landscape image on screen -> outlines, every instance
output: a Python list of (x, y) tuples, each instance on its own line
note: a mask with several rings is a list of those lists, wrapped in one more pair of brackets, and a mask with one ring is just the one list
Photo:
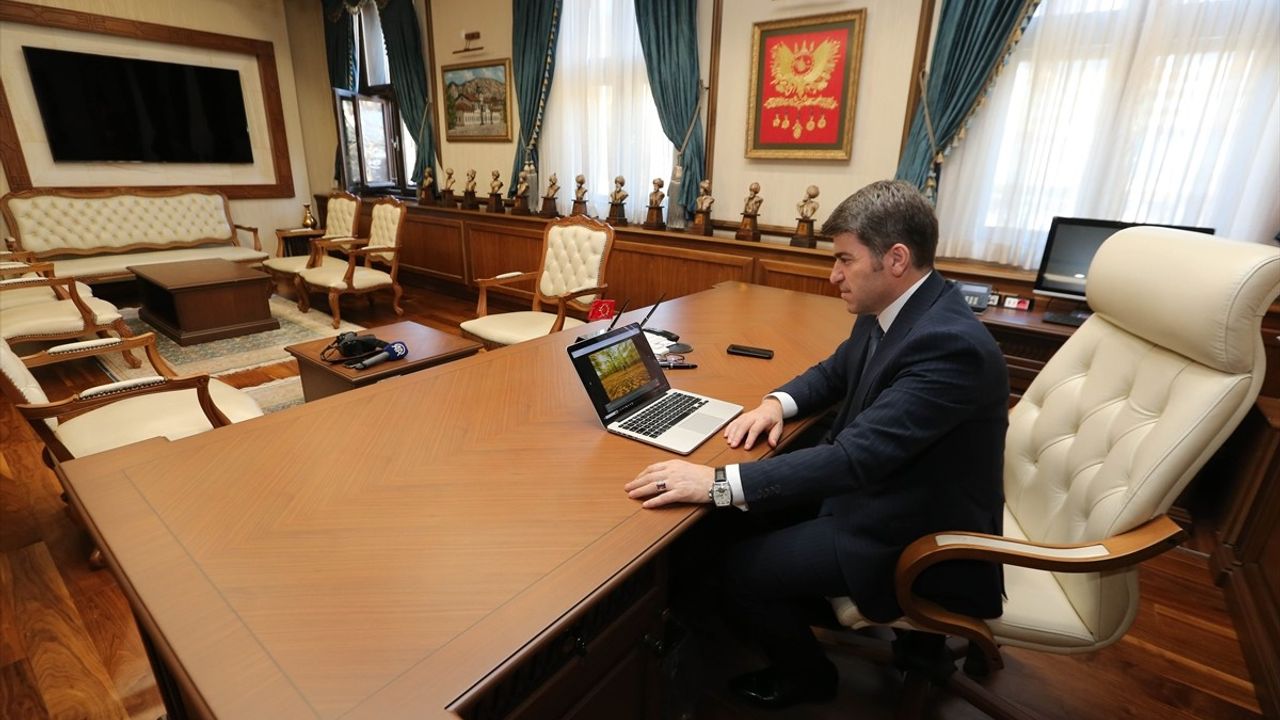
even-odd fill
[(613, 402), (647, 385), (652, 379), (643, 362), (633, 341), (628, 341), (605, 348), (590, 355), (589, 359), (606, 392), (609, 401)]

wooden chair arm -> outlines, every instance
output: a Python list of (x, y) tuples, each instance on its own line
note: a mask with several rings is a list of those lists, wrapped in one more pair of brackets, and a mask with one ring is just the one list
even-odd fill
[(356, 247), (350, 250), (349, 253), (357, 256), (370, 255), (395, 254), (401, 249), (395, 246), (366, 246)]
[(0, 258), (0, 277), (19, 277), (28, 273), (33, 273), (46, 277), (54, 277), (54, 264), (49, 262)]
[(150, 332), (126, 338), (106, 338), (61, 344), (20, 358), (29, 369), (71, 360), (143, 348), (154, 370), (162, 377), (170, 379), (179, 377), (159, 353), (155, 334)]
[(253, 241), (253, 249), (256, 251), (261, 251), (261, 246), (258, 229), (257, 227), (246, 226), (238, 224), (232, 224), (235, 229), (252, 233)]
[(157, 377), (153, 383), (93, 394), (88, 397), (81, 397), (85, 393), (93, 393), (94, 387), (66, 399), (46, 404), (20, 404), (15, 407), (29, 420), (52, 418), (63, 418), (81, 415), (122, 400), (158, 393), (195, 389), (201, 409), (212, 426), (216, 428), (231, 424), (229, 419), (213, 403), (209, 390), (210, 377), (206, 374), (181, 377)]
[[(13, 249), (8, 249), (4, 250), (0, 250), (0, 261), (36, 262), (38, 259), (34, 252), (30, 251)], [(16, 245), (16, 241), (10, 237), (6, 239), (6, 246), (9, 247)]]
[(483, 317), (487, 315), (487, 289), (492, 286), (505, 285), (528, 280), (535, 279), (539, 276), (540, 271), (531, 271), (527, 272), (513, 272), (505, 273), (489, 278), (478, 279), (474, 281), (479, 291), (476, 313), (477, 317)]
[(557, 316), (548, 334), (562, 331), (566, 315), (568, 302), (579, 297), (587, 295), (603, 294), (607, 288), (607, 284), (603, 284), (595, 287), (581, 289), (556, 296), (557, 302)]
[(1130, 531), (1095, 542), (1064, 546), (1043, 544), (978, 533), (957, 532), (937, 533), (920, 538), (907, 547), (899, 558), (895, 574), (896, 595), (905, 617), (923, 629), (964, 637), (977, 644), (995, 669), (1003, 666), (994, 636), (983, 620), (950, 611), (913, 593), (913, 585), (920, 573), (937, 563), (955, 560), (979, 560), (1049, 571), (1078, 573), (1108, 571), (1135, 565), (1175, 547), (1186, 537), (1186, 533), (1166, 515), (1161, 515)]
[(22, 277), (0, 281), (0, 291), (38, 287), (48, 287), (53, 290), (59, 301), (69, 300), (75, 305), (86, 327), (93, 327), (98, 325), (96, 315), (80, 297), (74, 277), (64, 277), (42, 276), (29, 278)]
[(26, 252), (22, 250), (20, 245), (15, 237), (11, 236), (4, 236), (4, 247), (9, 252), (15, 253)]

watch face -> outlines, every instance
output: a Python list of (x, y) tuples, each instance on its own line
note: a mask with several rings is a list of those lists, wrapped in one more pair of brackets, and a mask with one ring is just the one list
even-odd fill
[(713, 485), (713, 496), (714, 502), (717, 507), (724, 507), (731, 504), (731, 493), (730, 488), (727, 482), (718, 482)]

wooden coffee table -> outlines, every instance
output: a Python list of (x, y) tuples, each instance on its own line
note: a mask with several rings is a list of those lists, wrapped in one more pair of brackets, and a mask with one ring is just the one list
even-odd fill
[(372, 334), (383, 341), (403, 341), (408, 346), (408, 355), (402, 359), (385, 362), (363, 370), (356, 370), (345, 367), (342, 363), (330, 363), (320, 359), (321, 352), (333, 339), (329, 338), (288, 346), (284, 349), (297, 359), (303, 387), (304, 398), (308, 402), (375, 383), (388, 378), (413, 372), (475, 354), (482, 348), (481, 344), (410, 321), (404, 321), (368, 329), (359, 334)]
[(127, 268), (137, 277), (142, 299), (140, 318), (183, 346), (276, 329), (280, 323), (271, 316), (268, 300), (273, 290), (273, 283), (269, 275), (227, 260), (208, 259), (133, 266)]

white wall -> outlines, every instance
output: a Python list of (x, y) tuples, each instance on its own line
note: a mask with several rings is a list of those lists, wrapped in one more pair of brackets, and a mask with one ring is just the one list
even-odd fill
[[(150, 0), (27, 0), (33, 4), (69, 9), (131, 20), (141, 21), (270, 41), (274, 46), (295, 195), (292, 199), (234, 200), (230, 203), (234, 222), (260, 228), (264, 249), (274, 250), (274, 230), (278, 227), (296, 227), (301, 217), (301, 203), (306, 201), (308, 188), (305, 154), (290, 47), (290, 39), (282, 0), (169, 0), (165, 2)], [(189, 182), (179, 165), (163, 169), (161, 174), (152, 173), (152, 184), (179, 184)], [(91, 184), (142, 184), (124, 174), (113, 176), (109, 170), (98, 169)], [(9, 191), (7, 179), (0, 177), (0, 195)], [(43, 134), (42, 126), (35, 131)]]
[(892, 177), (897, 165), (921, 4), (919, 0), (860, 0), (856, 5), (867, 9), (857, 100), (851, 160), (819, 160), (809, 161), (746, 159), (745, 155), (753, 23), (849, 10), (852, 3), (791, 0), (726, 0), (722, 27), (713, 177), (717, 214), (736, 220), (750, 182), (760, 182), (763, 201), (760, 223), (795, 227), (795, 206), (810, 183), (820, 187), (818, 226), (841, 199), (872, 181)]
[[(512, 57), (512, 4), (510, 0), (431, 0), (436, 66), (435, 80), (437, 91), (444, 93), (440, 66), (506, 58)], [(443, 167), (439, 170), (443, 178), (444, 168), (454, 168), (456, 181), (455, 191), (461, 193), (466, 169), (476, 169), (480, 194), (487, 192), (490, 172), (497, 169), (504, 183), (508, 183), (520, 129), (519, 116), (513, 87), (510, 103), (513, 139), (509, 142), (449, 142), (444, 138), (443, 109), (437, 106), (435, 117), (441, 138)], [(481, 39), (471, 44), (483, 46), (485, 50), (454, 55), (454, 51), (460, 49), (466, 44), (461, 34), (467, 31), (480, 31)]]

